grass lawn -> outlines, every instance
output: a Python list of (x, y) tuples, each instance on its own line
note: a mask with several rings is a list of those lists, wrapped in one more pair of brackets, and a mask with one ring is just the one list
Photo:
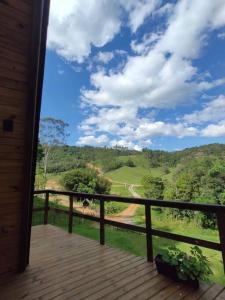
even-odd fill
[(112, 184), (110, 194), (126, 197), (132, 197), (132, 195), (129, 190), (128, 187), (124, 186), (126, 185)]
[(148, 169), (144, 167), (139, 166), (135, 167), (129, 167), (125, 166), (118, 169), (111, 171), (105, 173), (105, 176), (116, 182), (126, 183), (131, 184), (141, 184), (141, 179), (142, 181), (143, 176), (147, 175), (150, 173), (154, 176), (162, 176), (162, 172), (161, 168), (156, 168)]
[(143, 186), (137, 186), (139, 187), (136, 186), (132, 189), (134, 189), (134, 191), (138, 193), (142, 198), (146, 198), (145, 193)]
[(105, 176), (110, 178), (113, 181), (124, 183), (133, 184), (141, 184), (141, 180), (143, 176), (148, 174), (149, 172), (148, 170), (142, 167), (129, 167), (125, 166), (118, 169), (111, 171), (105, 173)]

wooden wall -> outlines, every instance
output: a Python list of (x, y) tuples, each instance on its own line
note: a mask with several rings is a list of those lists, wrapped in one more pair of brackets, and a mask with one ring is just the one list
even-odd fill
[[(35, 145), (37, 138), (37, 123), (39, 116), (39, 111), (43, 72), (43, 58), (45, 46), (45, 36), (47, 25), (46, 19), (48, 14), (48, 6), (45, 6), (46, 1), (38, 0), (0, 0), (0, 274), (10, 273), (24, 269), (28, 260), (28, 254), (30, 210), (33, 176), (33, 161), (35, 154)], [(13, 124), (13, 129), (9, 127)]]

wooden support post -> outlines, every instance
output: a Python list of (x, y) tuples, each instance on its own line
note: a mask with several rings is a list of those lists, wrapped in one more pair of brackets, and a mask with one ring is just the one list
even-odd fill
[(147, 261), (149, 262), (153, 262), (153, 247), (152, 238), (152, 234), (151, 229), (152, 231), (151, 216), (151, 208), (150, 204), (145, 204), (145, 211), (146, 229), (146, 237), (147, 255)]
[(46, 192), (45, 195), (45, 200), (44, 215), (44, 225), (47, 225), (48, 223), (48, 218), (49, 204), (49, 192)]
[(100, 244), (103, 245), (105, 244), (105, 234), (104, 219), (104, 213), (105, 215), (104, 208), (104, 202), (105, 202), (104, 200), (100, 200)]
[(217, 212), (217, 222), (219, 234), (220, 240), (221, 249), (222, 253), (223, 264), (224, 270), (224, 274), (225, 272), (225, 214), (220, 212)]
[(73, 196), (69, 196), (69, 217), (68, 228), (68, 232), (71, 233), (72, 233), (73, 223)]

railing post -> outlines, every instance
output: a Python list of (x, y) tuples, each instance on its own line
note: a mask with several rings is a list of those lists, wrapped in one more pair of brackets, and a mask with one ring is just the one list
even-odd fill
[(104, 213), (105, 215), (104, 206), (104, 201), (105, 203), (104, 199), (101, 199), (100, 202), (100, 244), (103, 245), (105, 244), (105, 234), (104, 219)]
[(217, 212), (217, 222), (219, 234), (220, 240), (221, 249), (223, 262), (224, 272), (225, 274), (225, 213), (219, 212)]
[(68, 228), (68, 232), (71, 233), (72, 233), (73, 223), (73, 196), (69, 196), (69, 217)]
[(45, 195), (45, 200), (44, 215), (44, 225), (47, 225), (48, 223), (48, 218), (49, 204), (49, 192), (46, 192)]
[(151, 216), (151, 208), (150, 204), (145, 204), (145, 212), (146, 230), (146, 237), (147, 255), (147, 261), (149, 262), (153, 262), (153, 247), (152, 238), (152, 234), (151, 229), (152, 231)]

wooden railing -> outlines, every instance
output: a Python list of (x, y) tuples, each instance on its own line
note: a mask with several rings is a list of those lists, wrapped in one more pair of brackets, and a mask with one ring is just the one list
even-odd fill
[[(105, 245), (105, 224), (146, 234), (147, 250), (147, 260), (151, 262), (153, 261), (153, 243), (152, 236), (155, 236), (204, 247), (222, 252), (224, 270), (225, 272), (225, 206), (195, 203), (180, 202), (176, 201), (155, 200), (139, 198), (117, 197), (119, 196), (92, 194), (71, 192), (69, 191), (60, 191), (47, 189), (45, 190), (36, 190), (33, 194), (45, 194), (45, 203), (44, 207), (38, 208), (34, 208), (33, 211), (44, 211), (44, 224), (48, 224), (48, 214), (49, 210), (53, 211), (56, 213), (63, 213), (67, 215), (69, 219), (68, 226), (68, 232), (72, 234), (73, 222), (73, 218), (74, 216), (98, 222), (100, 223), (100, 244)], [(220, 243), (205, 240), (168, 232), (159, 230), (152, 228), (151, 211), (152, 206), (156, 207), (181, 209), (212, 213), (216, 214)], [(105, 218), (105, 202), (109, 202), (111, 201), (135, 204), (144, 205), (145, 209), (145, 227), (129, 224), (127, 224)], [(93, 216), (74, 211), (73, 206), (74, 199), (85, 200), (83, 199), (96, 200), (100, 201), (100, 217)], [(49, 205), (49, 194), (59, 195), (69, 196), (69, 209), (54, 208)]]

